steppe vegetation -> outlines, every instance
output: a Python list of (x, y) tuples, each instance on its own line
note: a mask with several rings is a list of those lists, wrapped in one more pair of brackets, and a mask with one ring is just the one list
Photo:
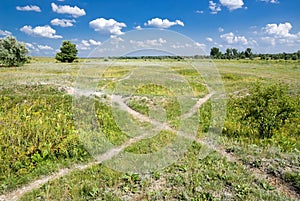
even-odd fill
[[(74, 122), (74, 92), (76, 80), (84, 68), (90, 79), (99, 79), (99, 85), (93, 90), (103, 92), (99, 95), (82, 96), (83, 100), (90, 97), (94, 100), (96, 119), (100, 129), (109, 141), (116, 146), (120, 146), (133, 138), (120, 128), (120, 121), (115, 120), (116, 110), (110, 101), (121, 79), (130, 80), (131, 72), (147, 63), (153, 72), (162, 73), (171, 69), (187, 81), (195, 97), (200, 99), (205, 97), (210, 93), (199, 73), (182, 59), (166, 59), (160, 60), (146, 59), (128, 60), (123, 58), (114, 60), (90, 59), (71, 64), (56, 63), (54, 59), (46, 58), (32, 58), (32, 62), (21, 67), (4, 67), (0, 68), (0, 180), (0, 199), (13, 198), (22, 187), (48, 175), (55, 174), (60, 170), (65, 168), (71, 171), (36, 188), (31, 189), (23, 195), (16, 197), (21, 200), (297, 200), (300, 196), (300, 87), (300, 61), (271, 60), (213, 60), (220, 73), (226, 93), (218, 97), (227, 100), (227, 113), (221, 134), (215, 138), (215, 145), (211, 148), (207, 143), (212, 107), (210, 100), (203, 102), (198, 109), (199, 125), (196, 136), (191, 145), (181, 158), (165, 168), (144, 174), (117, 171), (102, 163), (98, 164), (87, 149)], [(176, 137), (174, 130), (180, 128), (181, 108), (174, 94), (167, 88), (157, 85), (136, 86), (132, 82), (126, 90), (135, 92), (123, 99), (131, 112), (127, 119), (144, 129), (151, 128), (151, 123), (164, 121), (168, 124), (157, 135), (137, 141), (125, 147), (123, 151), (138, 154), (153, 153), (173, 142)], [(153, 114), (151, 110), (159, 105), (165, 112), (163, 116)], [(105, 68), (100, 78), (92, 72), (100, 66)], [(84, 168), (75, 168), (85, 164)]]

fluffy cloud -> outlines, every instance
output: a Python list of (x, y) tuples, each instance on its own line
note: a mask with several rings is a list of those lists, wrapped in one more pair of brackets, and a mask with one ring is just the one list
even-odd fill
[(41, 50), (53, 50), (53, 48), (47, 45), (38, 45), (38, 48)]
[(198, 42), (194, 43), (195, 46), (199, 48), (205, 48), (207, 46), (205, 44), (199, 43)]
[(218, 29), (219, 32), (224, 32), (224, 28), (220, 27)]
[(242, 7), (244, 4), (243, 0), (220, 0), (221, 5), (228, 8), (231, 11), (237, 9), (242, 8)]
[(196, 10), (195, 12), (199, 14), (203, 14), (205, 12), (202, 10)]
[(235, 36), (234, 33), (230, 32), (231, 33), (227, 33), (220, 36), (220, 38), (224, 39), (228, 44), (235, 44), (240, 43), (244, 45), (247, 45), (248, 43), (248, 41), (245, 36)]
[(0, 28), (0, 36), (7, 36), (12, 34), (12, 33), (6, 30), (1, 30)]
[(264, 27), (262, 29), (267, 36), (262, 37), (261, 39), (265, 42), (269, 43), (274, 46), (278, 41), (280, 44), (295, 45), (299, 45), (300, 41), (300, 32), (294, 34), (290, 32), (293, 27), (291, 23), (287, 22), (286, 23), (272, 24), (268, 24)]
[(174, 22), (170, 21), (167, 19), (163, 19), (163, 20), (159, 18), (152, 18), (154, 19), (148, 20), (148, 22), (143, 25), (148, 26), (152, 26), (160, 28), (168, 28), (172, 26), (177, 25), (184, 26), (184, 23), (183, 22), (179, 20), (175, 20)]
[(16, 8), (17, 10), (22, 11), (30, 11), (41, 12), (41, 10), (38, 6), (32, 5), (28, 5), (23, 7), (17, 6)]
[(192, 48), (197, 49), (201, 49), (206, 48), (206, 45), (205, 44), (201, 44), (201, 43), (196, 42), (194, 43), (190, 44), (192, 43), (179, 44), (181, 43), (176, 44), (172, 44), (170, 47), (174, 49), (187, 49), (185, 50)]
[(34, 50), (35, 48), (33, 44), (29, 43), (25, 43), (28, 48)]
[(25, 25), (19, 30), (29, 35), (37, 36), (47, 38), (52, 38), (56, 39), (58, 38), (62, 38), (62, 36), (58, 35), (54, 35), (56, 34), (56, 30), (52, 29), (51, 27), (47, 25), (43, 26), (38, 26), (34, 28), (30, 27), (32, 26)]
[(74, 25), (72, 24), (76, 22), (76, 20), (60, 19), (56, 18), (52, 20), (51, 19), (51, 24), (56, 26), (67, 27), (71, 27)]
[(115, 35), (112, 35), (110, 36), (111, 40), (110, 38), (110, 43), (117, 46), (118, 45), (120, 44), (118, 43), (124, 42), (124, 39), (120, 37)]
[(167, 41), (161, 38), (157, 39), (155, 39), (143, 41), (139, 41), (131, 40), (128, 42), (138, 47), (144, 48), (157, 46), (161, 46), (167, 42)]
[(98, 46), (102, 44), (100, 41), (96, 41), (92, 39), (90, 39), (89, 42), (91, 45)]
[(27, 49), (28, 47), (30, 51), (33, 51), (37, 53), (41, 51), (39, 50), (45, 51), (49, 51), (53, 50), (53, 48), (47, 45), (39, 45), (35, 43), (31, 44), (33, 43), (25, 43), (27, 47)]
[(209, 1), (209, 9), (211, 10), (211, 14), (216, 14), (221, 11), (221, 8), (219, 4), (212, 2), (214, 1)]
[(142, 30), (142, 27), (140, 25), (133, 28), (137, 29), (135, 30)]
[(209, 42), (213, 42), (213, 39), (209, 37), (208, 37), (205, 39)]
[(283, 24), (281, 23), (277, 25), (278, 24), (267, 24), (263, 29), (267, 34), (274, 35), (280, 37), (293, 37), (293, 34), (289, 33), (292, 28), (292, 25), (288, 22), (287, 22)]
[(269, 3), (278, 4), (280, 2), (277, 0), (259, 0), (262, 1)]
[(114, 35), (121, 35), (124, 33), (120, 30), (122, 30), (122, 28), (126, 27), (126, 24), (121, 22), (117, 22), (116, 20), (112, 19), (106, 20), (108, 19), (100, 18), (99, 18), (94, 20), (89, 23), (90, 27), (94, 29), (96, 31), (107, 33)]
[(92, 39), (88, 39), (90, 40), (82, 40), (80, 44), (77, 45), (77, 48), (80, 50), (88, 50), (92, 49), (89, 47), (94, 46), (98, 46), (102, 44), (100, 41), (96, 41)]
[(84, 9), (80, 9), (80, 8), (76, 6), (72, 7), (68, 5), (64, 5), (62, 6), (54, 4), (56, 3), (51, 3), (52, 11), (60, 14), (69, 14), (76, 18), (82, 16), (86, 15), (86, 13)]

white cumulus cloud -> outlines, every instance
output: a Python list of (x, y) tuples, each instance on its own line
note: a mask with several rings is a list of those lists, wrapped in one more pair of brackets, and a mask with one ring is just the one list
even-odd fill
[(100, 41), (96, 41), (92, 39), (91, 40), (90, 38), (89, 43), (94, 46), (98, 46), (102, 44)]
[(292, 27), (291, 23), (287, 22), (283, 24), (281, 23), (277, 25), (278, 24), (267, 24), (263, 29), (267, 34), (274, 35), (280, 37), (291, 37), (294, 35), (290, 33), (290, 31), (292, 28)]
[(81, 41), (83, 45), (89, 47), (90, 45), (88, 41), (87, 40), (83, 40)]
[(172, 26), (177, 25), (184, 26), (184, 23), (182, 21), (178, 20), (172, 21), (174, 22), (167, 20), (169, 19), (152, 18), (154, 19), (149, 20), (143, 25), (148, 26), (152, 26), (160, 28), (168, 28)]
[(220, 27), (218, 29), (219, 32), (224, 32), (224, 28)]
[(133, 28), (137, 29), (135, 30), (142, 30), (142, 27), (139, 25)]
[(275, 45), (279, 42), (281, 44), (293, 45), (295, 46), (299, 45), (300, 41), (300, 32), (296, 33), (291, 33), (291, 29), (293, 28), (292, 24), (288, 22), (284, 22), (286, 23), (282, 23), (276, 24), (277, 23), (269, 24), (268, 24), (264, 27), (262, 29), (266, 35), (267, 36), (262, 37), (261, 39), (264, 41), (269, 43), (274, 46)]
[(246, 37), (244, 36), (236, 36), (234, 33), (230, 32), (231, 33), (227, 33), (220, 36), (220, 38), (224, 40), (229, 44), (235, 44), (240, 43), (244, 45), (247, 45), (248, 43), (248, 41)]
[(65, 19), (60, 19), (56, 18), (52, 20), (51, 19), (51, 24), (56, 26), (67, 27), (72, 27), (76, 21), (77, 20), (71, 19), (73, 20)]
[(92, 39), (88, 39), (90, 40), (82, 40), (80, 44), (77, 45), (77, 48), (80, 50), (90, 50), (91, 48), (91, 46), (98, 46), (102, 44), (100, 41), (96, 41)]
[(203, 14), (205, 12), (202, 10), (196, 10), (195, 12), (198, 14)]
[(47, 45), (38, 45), (38, 48), (41, 50), (53, 50), (53, 48)]
[(60, 14), (69, 14), (76, 18), (79, 17), (86, 15), (86, 14), (85, 10), (80, 8), (76, 6), (72, 7), (73, 6), (66, 5), (60, 6), (62, 5), (56, 5), (55, 3), (51, 3), (52, 11)]
[(157, 39), (151, 39), (153, 40), (149, 39), (144, 41), (139, 41), (131, 40), (128, 42), (138, 47), (143, 48), (158, 46), (162, 46), (163, 44), (167, 43), (167, 41), (161, 38)]
[(108, 19), (101, 18), (99, 18), (94, 20), (89, 23), (90, 27), (94, 29), (96, 31), (107, 33), (114, 35), (123, 35), (122, 28), (126, 27), (126, 24), (121, 22), (117, 22), (116, 20), (112, 19), (106, 20)]
[(199, 48), (205, 48), (207, 46), (204, 44), (196, 42), (194, 45)]
[(216, 14), (221, 11), (221, 9), (220, 5), (212, 1), (209, 1), (209, 9), (211, 10), (211, 14)]
[(208, 37), (205, 39), (209, 42), (213, 42), (213, 39), (210, 37)]
[(120, 37), (115, 35), (112, 35), (110, 36), (111, 40), (110, 38), (110, 43), (116, 45), (116, 46), (120, 44), (119, 43), (125, 42), (124, 41), (124, 39)]
[(277, 0), (259, 0), (262, 1), (269, 3), (275, 4), (279, 4), (279, 1)]
[(41, 12), (41, 11), (40, 7), (33, 5), (28, 5), (26, 6), (22, 6), (24, 7), (17, 6), (16, 9), (20, 11), (30, 11)]
[(47, 38), (52, 38), (56, 39), (58, 38), (62, 38), (62, 36), (58, 35), (56, 35), (56, 30), (52, 29), (51, 27), (47, 25), (43, 26), (38, 26), (34, 28), (30, 27), (32, 26), (25, 25), (19, 30), (29, 35), (37, 36)]
[(5, 36), (11, 35), (12, 33), (6, 30), (1, 30), (0, 28), (0, 35)]
[(228, 8), (231, 11), (237, 9), (242, 8), (244, 4), (243, 0), (220, 0), (221, 5)]
[(34, 45), (30, 43), (25, 43), (28, 48), (31, 49), (35, 49)]

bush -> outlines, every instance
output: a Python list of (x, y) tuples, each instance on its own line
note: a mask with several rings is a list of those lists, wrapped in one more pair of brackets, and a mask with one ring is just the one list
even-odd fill
[(20, 66), (29, 61), (29, 57), (27, 56), (28, 52), (29, 52), (24, 43), (21, 43), (17, 41), (15, 37), (11, 36), (7, 36), (6, 38), (2, 39), (0, 39), (0, 65), (3, 66)]
[(63, 62), (67, 62), (72, 63), (77, 57), (78, 50), (76, 49), (76, 45), (71, 43), (70, 41), (63, 41), (61, 48), (60, 47), (61, 52), (58, 52), (56, 55), (56, 59), (59, 61)]
[(250, 95), (242, 98), (238, 98), (233, 101), (234, 113), (240, 126), (240, 131), (235, 131), (235, 135), (243, 133), (242, 135), (246, 133), (251, 134), (257, 134), (261, 138), (271, 138), (276, 132), (280, 132), (280, 128), (281, 128), (286, 124), (288, 119), (295, 117), (297, 108), (295, 98), (290, 97), (287, 93), (287, 88), (279, 84), (275, 84), (268, 86), (262, 87), (259, 83), (250, 90)]

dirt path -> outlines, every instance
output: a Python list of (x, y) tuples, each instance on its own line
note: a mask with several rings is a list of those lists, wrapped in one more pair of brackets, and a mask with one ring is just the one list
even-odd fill
[[(162, 129), (171, 131), (177, 134), (206, 146), (211, 150), (206, 153), (207, 155), (211, 151), (216, 151), (222, 156), (226, 157), (227, 161), (234, 162), (243, 166), (245, 170), (249, 171), (257, 180), (265, 180), (283, 194), (291, 198), (296, 200), (300, 199), (300, 194), (291, 186), (281, 180), (281, 179), (269, 174), (258, 168), (254, 168), (249, 165), (244, 165), (241, 160), (237, 158), (232, 154), (227, 152), (225, 147), (221, 145), (216, 143), (213, 139), (200, 139), (193, 136), (189, 136), (183, 133), (178, 132), (165, 123), (163, 124), (135, 111), (126, 105), (123, 98), (120, 96), (114, 96), (113, 101), (118, 103), (121, 109), (127, 112), (135, 117), (140, 119), (140, 120), (148, 122)], [(214, 94), (213, 92), (203, 97), (205, 98), (200, 98), (197, 102), (191, 109), (188, 113), (181, 115), (182, 118), (190, 118), (193, 114), (197, 113), (199, 107), (210, 99)], [(147, 135), (143, 135), (140, 139), (147, 137)], [(133, 138), (133, 143), (139, 141)], [(202, 156), (205, 157), (205, 155)]]
[[(54, 180), (67, 175), (77, 170), (84, 170), (94, 165), (100, 164), (104, 161), (108, 160), (117, 155), (123, 150), (130, 145), (148, 137), (148, 133), (132, 138), (125, 143), (118, 147), (112, 149), (101, 155), (97, 157), (97, 161), (89, 163), (85, 165), (75, 165), (74, 167), (62, 169), (58, 172), (52, 175), (46, 176), (33, 182), (5, 195), (0, 195), (0, 201), (12, 201), (17, 200), (21, 197), (26, 193), (38, 188), (43, 185)], [(110, 98), (112, 98), (113, 102), (116, 102), (122, 110), (126, 111), (130, 114), (139, 119), (150, 123), (154, 125), (160, 129), (164, 129), (174, 131), (174, 130), (167, 125), (151, 119), (148, 117), (137, 112), (126, 105), (123, 98), (120, 96), (114, 96)], [(190, 116), (193, 113), (197, 112), (197, 108), (201, 106), (204, 103), (209, 100), (212, 95), (211, 93), (205, 97), (199, 100), (193, 108), (186, 116)], [(68, 88), (68, 92), (71, 94), (74, 94), (74, 91), (78, 92), (82, 95), (88, 96), (93, 94), (96, 95), (98, 94), (91, 91), (86, 91), (84, 92), (72, 89), (73, 88)]]
[[(175, 130), (165, 123), (162, 123), (152, 119), (140, 113), (139, 113), (127, 106), (122, 96), (111, 96), (112, 101), (118, 104), (119, 108), (127, 112), (137, 118), (143, 121), (148, 122), (160, 129), (168, 130), (176, 133), (191, 140), (195, 141), (204, 145), (224, 156), (225, 156), (227, 160), (231, 162), (235, 162), (239, 164), (244, 165), (245, 169), (250, 171), (255, 178), (260, 179), (265, 179), (279, 191), (284, 194), (294, 199), (299, 199), (300, 195), (288, 186), (284, 182), (277, 178), (273, 176), (267, 175), (264, 171), (246, 166), (239, 161), (235, 156), (231, 154), (226, 152), (226, 150), (223, 146), (216, 144), (213, 140), (209, 139), (198, 139), (193, 136), (188, 136), (179, 132)], [(108, 160), (117, 155), (123, 150), (130, 145), (148, 137), (147, 132), (146, 134), (134, 137), (129, 140), (125, 143), (118, 147), (112, 149), (101, 155), (97, 157), (97, 161), (89, 163), (85, 165), (75, 165), (74, 167), (58, 170), (60, 171), (52, 175), (46, 176), (22, 187), (12, 192), (5, 195), (0, 195), (0, 201), (12, 201), (17, 200), (25, 194), (33, 190), (38, 188), (43, 185), (54, 180), (67, 175), (77, 170), (84, 170), (88, 168), (101, 163), (104, 161)], [(182, 115), (181, 118), (187, 118), (191, 116), (197, 112), (199, 107), (206, 102), (212, 97), (213, 93), (210, 93), (203, 98), (199, 99), (195, 105), (191, 109), (188, 113)], [(88, 93), (83, 93), (84, 95), (88, 95)]]

